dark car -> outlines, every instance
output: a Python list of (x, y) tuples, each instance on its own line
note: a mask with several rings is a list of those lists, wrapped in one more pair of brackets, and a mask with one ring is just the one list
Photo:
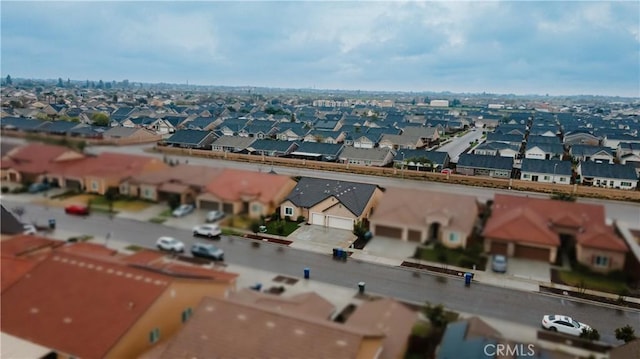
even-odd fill
[(46, 191), (50, 189), (50, 185), (46, 183), (34, 183), (29, 186), (28, 191), (30, 193), (37, 193)]
[(216, 246), (211, 244), (196, 243), (191, 246), (191, 252), (194, 257), (199, 257), (211, 259), (220, 261), (224, 260), (224, 251)]
[(75, 215), (89, 215), (89, 207), (85, 205), (77, 204), (72, 204), (65, 207), (65, 213)]

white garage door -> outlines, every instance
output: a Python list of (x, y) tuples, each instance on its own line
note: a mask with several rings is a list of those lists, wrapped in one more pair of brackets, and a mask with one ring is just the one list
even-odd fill
[(325, 224), (325, 217), (323, 214), (319, 213), (311, 213), (311, 224), (320, 225), (324, 226)]
[(329, 216), (328, 219), (328, 226), (332, 228), (344, 229), (347, 230), (353, 230), (353, 220), (348, 218), (339, 217), (335, 217)]

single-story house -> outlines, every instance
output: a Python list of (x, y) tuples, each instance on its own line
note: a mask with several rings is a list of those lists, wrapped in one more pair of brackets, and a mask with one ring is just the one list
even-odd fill
[(613, 151), (609, 148), (601, 146), (597, 146), (576, 144), (576, 145), (571, 146), (569, 152), (572, 157), (578, 161), (591, 161), (610, 164), (614, 163), (614, 158)]
[(301, 216), (310, 224), (348, 230), (352, 230), (355, 222), (364, 220), (368, 218), (382, 193), (381, 189), (377, 185), (306, 177), (302, 177), (297, 184), (280, 205), (280, 213), (282, 217), (289, 217), (295, 219)]
[(487, 156), (472, 154), (461, 154), (456, 165), (456, 173), (467, 175), (484, 176), (503, 178), (510, 178), (513, 167), (513, 159), (507, 157)]
[(530, 159), (543, 159), (562, 158), (564, 153), (564, 149), (563, 145), (559, 144), (547, 144), (531, 143), (527, 143), (525, 154), (525, 158)]
[(476, 146), (473, 150), (473, 154), (481, 155), (496, 156), (515, 158), (519, 153), (520, 145), (518, 144), (499, 142), (486, 142)]
[(197, 207), (202, 209), (219, 210), (229, 214), (245, 214), (251, 218), (258, 218), (271, 215), (296, 185), (295, 181), (289, 177), (270, 173), (248, 171), (232, 169), (226, 169), (207, 184), (205, 192), (196, 197)]
[(628, 250), (623, 240), (617, 236), (613, 228), (606, 224), (605, 211), (603, 206), (573, 202), (496, 194), (491, 210), (491, 214), (482, 233), (486, 252), (555, 263), (557, 259), (564, 257), (560, 251), (575, 248), (576, 258), (578, 262), (589, 267), (595, 271), (607, 272), (624, 268), (626, 254)]
[(369, 220), (371, 230), (374, 235), (421, 243), (430, 242), (439, 242), (449, 248), (465, 248), (477, 222), (479, 210), (476, 198), (472, 196), (431, 191), (399, 188), (387, 188), (384, 193)]
[(216, 139), (214, 132), (195, 130), (184, 129), (177, 131), (170, 137), (163, 142), (167, 145), (175, 147), (199, 149), (211, 149), (211, 143)]
[(339, 162), (358, 165), (373, 166), (382, 167), (388, 165), (393, 161), (394, 155), (393, 151), (388, 148), (358, 148), (349, 146), (344, 148), (339, 157)]
[(427, 151), (423, 149), (414, 150), (410, 149), (404, 149), (396, 152), (394, 159), (394, 165), (397, 167), (403, 167), (408, 170), (427, 171), (439, 171), (449, 166), (450, 157), (447, 152), (431, 151)]
[(215, 152), (241, 152), (246, 150), (257, 138), (252, 137), (230, 136), (222, 136), (212, 142), (212, 150)]
[(571, 184), (572, 173), (572, 163), (569, 161), (549, 160), (531, 159), (524, 159), (522, 163), (521, 172), (521, 179), (525, 181), (548, 183)]
[(245, 150), (248, 154), (276, 157), (288, 156), (298, 148), (298, 143), (293, 141), (284, 141), (265, 139), (258, 139), (248, 146)]
[(564, 136), (563, 144), (572, 146), (578, 144), (584, 145), (599, 146), (601, 141), (600, 137), (594, 135), (590, 132), (586, 130), (577, 130), (566, 133)]
[(582, 185), (591, 185), (600, 187), (626, 189), (635, 189), (638, 184), (638, 175), (633, 165), (599, 163), (588, 161), (579, 163), (576, 171), (580, 176)]
[(127, 140), (134, 142), (152, 142), (161, 140), (162, 136), (155, 133), (147, 129), (143, 128), (119, 127), (110, 127), (102, 135), (105, 140), (118, 140), (122, 139)]
[[(0, 161), (0, 165), (1, 177), (3, 181), (22, 183), (27, 183), (42, 182), (45, 177), (51, 177), (51, 175), (57, 173), (67, 166), (85, 159), (85, 155), (72, 150), (67, 147), (35, 143), (31, 143), (14, 148), (4, 155)], [(53, 178), (48, 178), (48, 180), (56, 180)], [(64, 183), (58, 182), (59, 186)]]
[(333, 162), (338, 160), (340, 154), (344, 147), (345, 146), (342, 144), (316, 143), (312, 142), (302, 142), (296, 150), (291, 153), (291, 157), (295, 158), (312, 160)]

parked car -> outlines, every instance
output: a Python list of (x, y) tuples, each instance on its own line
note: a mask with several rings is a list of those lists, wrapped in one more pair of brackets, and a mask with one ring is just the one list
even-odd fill
[(50, 189), (50, 185), (46, 183), (34, 183), (30, 185), (28, 189), (28, 192), (33, 194), (46, 191)]
[(90, 210), (88, 206), (79, 204), (72, 204), (65, 207), (65, 213), (75, 215), (89, 215)]
[(501, 273), (506, 273), (507, 269), (507, 257), (503, 255), (493, 255), (491, 263), (491, 267), (494, 272)]
[(209, 238), (211, 238), (216, 237), (221, 235), (221, 230), (218, 224), (204, 224), (200, 225), (193, 228), (193, 235), (196, 236), (205, 236)]
[(37, 233), (37, 228), (32, 224), (23, 223), (23, 234), (29, 235), (33, 235)]
[(225, 213), (221, 211), (211, 211), (207, 213), (206, 218), (206, 222), (210, 223), (219, 221), (225, 217)]
[(579, 322), (568, 316), (558, 315), (544, 315), (542, 321), (542, 327), (545, 329), (558, 332), (576, 336), (580, 336), (580, 335), (584, 329), (589, 330), (592, 328), (589, 325)]
[(173, 211), (172, 214), (175, 217), (182, 217), (187, 215), (194, 211), (195, 207), (193, 205), (189, 204), (182, 204)]
[(220, 261), (224, 260), (224, 251), (212, 244), (194, 243), (191, 248), (191, 252), (194, 257), (199, 257), (211, 259)]
[(169, 251), (174, 252), (184, 252), (184, 243), (172, 237), (163, 236), (159, 238), (156, 242), (156, 246), (161, 250)]

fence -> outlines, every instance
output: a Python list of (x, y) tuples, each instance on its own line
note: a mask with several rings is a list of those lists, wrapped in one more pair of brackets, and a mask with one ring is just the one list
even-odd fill
[(13, 130), (3, 129), (1, 133), (3, 136), (7, 136), (19, 138), (39, 140), (47, 142), (61, 141), (65, 140), (71, 143), (76, 143), (83, 142), (89, 145), (95, 145), (99, 146), (106, 145), (112, 145), (116, 146), (121, 145), (129, 145), (150, 143), (156, 143), (162, 139), (162, 135), (158, 135), (144, 138), (92, 138), (53, 134), (30, 133)]

